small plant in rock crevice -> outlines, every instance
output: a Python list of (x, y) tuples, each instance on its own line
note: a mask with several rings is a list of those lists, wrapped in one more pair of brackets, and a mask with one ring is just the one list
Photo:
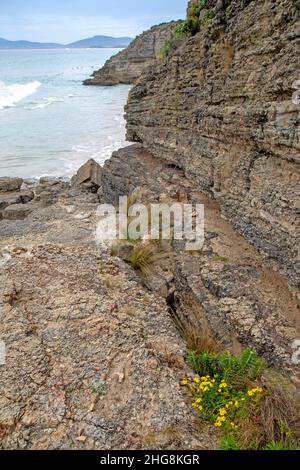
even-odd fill
[(130, 259), (129, 263), (134, 270), (139, 271), (142, 275), (146, 276), (150, 274), (153, 266), (161, 260), (170, 256), (170, 253), (162, 251), (156, 243), (146, 242), (140, 242), (135, 246)]

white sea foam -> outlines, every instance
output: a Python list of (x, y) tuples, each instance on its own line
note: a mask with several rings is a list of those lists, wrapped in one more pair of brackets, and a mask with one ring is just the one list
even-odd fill
[(32, 107), (28, 108), (29, 109), (43, 109), (51, 105), (52, 104), (60, 102), (64, 102), (64, 100), (59, 98), (51, 97), (47, 98), (44, 98), (42, 103), (39, 103)]
[(6, 85), (2, 82), (0, 82), (0, 109), (11, 107), (15, 105), (26, 97), (31, 95), (36, 92), (41, 85), (41, 83), (37, 81), (34, 81), (27, 84), (22, 84)]

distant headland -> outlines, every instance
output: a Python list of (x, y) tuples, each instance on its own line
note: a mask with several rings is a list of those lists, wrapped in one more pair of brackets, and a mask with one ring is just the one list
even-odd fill
[(22, 40), (16, 41), (11, 41), (1, 38), (0, 39), (0, 49), (54, 49), (77, 48), (121, 48), (126, 47), (132, 42), (133, 38), (127, 37), (121, 37), (117, 38), (108, 36), (94, 36), (94, 37), (83, 39), (69, 44), (49, 43), (43, 43), (26, 41)]

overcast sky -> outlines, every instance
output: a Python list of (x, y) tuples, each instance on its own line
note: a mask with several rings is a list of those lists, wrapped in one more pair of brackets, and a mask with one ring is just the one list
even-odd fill
[(97, 35), (126, 36), (133, 37), (151, 26), (162, 22), (184, 18), (188, 0), (52, 0), (0, 0), (0, 37), (11, 40), (17, 40), (22, 39), (34, 41), (68, 43), (83, 38)]

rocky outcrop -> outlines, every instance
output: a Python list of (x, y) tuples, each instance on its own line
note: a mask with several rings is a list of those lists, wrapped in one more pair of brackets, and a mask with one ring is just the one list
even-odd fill
[(100, 166), (94, 159), (90, 159), (81, 167), (79, 169), (76, 175), (72, 179), (72, 185), (78, 185), (87, 190), (93, 192), (97, 192), (101, 184), (101, 178), (102, 170)]
[(23, 182), (23, 179), (19, 178), (1, 177), (0, 180), (0, 193), (5, 192), (16, 191), (20, 189)]
[(120, 84), (132, 84), (140, 77), (142, 70), (154, 60), (159, 58), (162, 49), (166, 42), (170, 37), (173, 29), (177, 23), (157, 25), (145, 32), (136, 38), (129, 46), (107, 61), (103, 68), (93, 73), (92, 78), (85, 81), (84, 85), (110, 86)]
[(231, 221), (236, 229), (260, 251), (278, 269), (288, 277), (291, 288), (300, 288), (300, 224), (299, 220), (300, 200), (300, 142), (299, 105), (292, 103), (293, 81), (299, 80), (300, 26), (299, 17), (300, 1), (282, 0), (275, 2), (268, 0), (233, 0), (229, 1), (206, 2), (206, 6), (211, 8), (213, 19), (202, 24), (200, 33), (188, 39), (165, 61), (158, 61), (147, 68), (130, 94), (126, 112), (128, 140), (139, 142), (155, 156), (164, 158), (184, 171), (197, 185), (198, 189), (211, 195), (220, 203), (223, 214)]
[(6, 219), (15, 220), (24, 219), (32, 212), (41, 207), (53, 204), (57, 202), (58, 196), (68, 185), (64, 180), (64, 178), (48, 178), (42, 177), (38, 182), (34, 180), (30, 181), (24, 181), (20, 178), (2, 178), (0, 182), (2, 186), (2, 192), (0, 192), (0, 219)]

